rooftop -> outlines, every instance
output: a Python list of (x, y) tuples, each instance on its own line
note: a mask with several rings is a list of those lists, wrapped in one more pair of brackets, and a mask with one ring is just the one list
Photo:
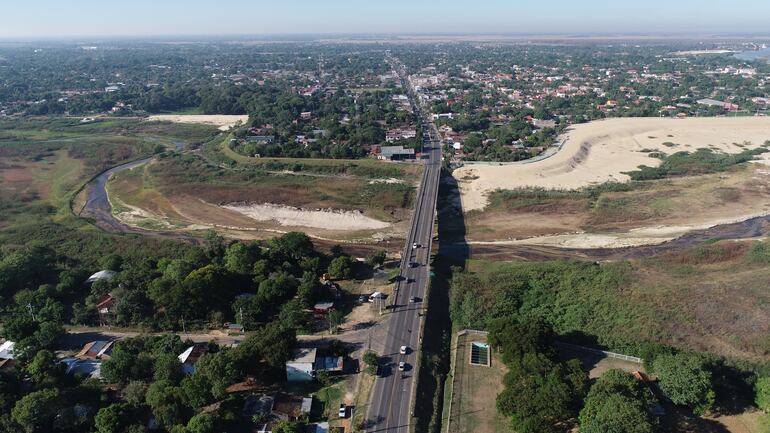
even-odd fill
[(4, 341), (0, 346), (0, 359), (14, 359), (15, 355), (14, 354), (14, 349), (15, 343), (11, 341)]
[(380, 150), (381, 155), (385, 156), (397, 154), (403, 154), (412, 155), (415, 153), (414, 149), (406, 149), (402, 146), (383, 146)]
[(114, 277), (115, 273), (114, 271), (108, 270), (102, 270), (100, 271), (95, 273), (89, 277), (86, 281), (88, 283), (92, 283), (98, 280), (108, 279), (106, 280), (108, 280)]
[(301, 348), (299, 349), (295, 349), (294, 354), (294, 359), (290, 360), (289, 363), (315, 363), (317, 352), (317, 348)]

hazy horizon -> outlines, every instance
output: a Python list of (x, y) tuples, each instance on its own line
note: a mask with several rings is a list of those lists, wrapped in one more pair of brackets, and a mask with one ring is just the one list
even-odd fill
[(767, 24), (770, 20), (770, 2), (758, 0), (714, 1), (707, 4), (693, 0), (668, 1), (652, 0), (630, 4), (603, 0), (568, 1), (556, 0), (544, 4), (516, 1), (491, 0), (471, 4), (455, 0), (425, 0), (420, 2), (397, 0), (385, 3), (373, 3), (348, 0), (331, 0), (324, 2), (301, 0), (278, 2), (227, 0), (216, 2), (197, 0), (186, 1), (174, 0), (162, 1), (137, 0), (128, 5), (82, 0), (65, 2), (45, 1), (5, 5), (0, 23), (0, 39), (185, 37), (228, 37), (310, 35), (448, 35), (477, 34), (542, 35), (743, 35), (769, 34)]

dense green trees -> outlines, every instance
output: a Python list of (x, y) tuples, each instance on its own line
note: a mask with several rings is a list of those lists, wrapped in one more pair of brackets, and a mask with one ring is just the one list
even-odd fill
[(653, 363), (653, 370), (659, 379), (660, 388), (673, 403), (693, 407), (696, 413), (704, 413), (712, 407), (715, 401), (715, 393), (713, 389), (712, 376), (703, 359), (695, 354), (682, 352), (675, 354), (666, 354), (658, 356)]
[(17, 375), (6, 372), (0, 371), (0, 413), (8, 413), (17, 401), (18, 401), (21, 390), (21, 383)]
[(333, 277), (341, 279), (346, 279), (351, 277), (353, 272), (353, 268), (354, 260), (348, 256), (341, 256), (332, 260), (328, 268), (329, 272)]
[(386, 255), (385, 251), (375, 251), (371, 253), (366, 257), (366, 262), (369, 266), (374, 267), (378, 267), (383, 265), (386, 259)]
[(648, 409), (652, 402), (651, 402), (644, 384), (638, 381), (630, 374), (621, 370), (613, 369), (604, 372), (589, 391), (579, 416), (581, 433), (651, 433), (655, 431), (656, 424), (652, 418)]
[(127, 431), (128, 427), (134, 423), (134, 413), (135, 411), (131, 405), (127, 403), (114, 403), (99, 410), (94, 417), (94, 427), (98, 433), (122, 433)]
[(26, 432), (31, 433), (39, 431), (48, 431), (52, 430), (52, 424), (58, 412), (62, 407), (62, 402), (60, 391), (56, 388), (50, 388), (32, 392), (25, 395), (16, 403), (11, 412), (12, 419), (22, 427)]
[(212, 414), (203, 412), (205, 413), (200, 413), (192, 417), (189, 421), (186, 427), (187, 432), (192, 433), (216, 433), (219, 431), (217, 427), (217, 418)]
[(568, 421), (576, 415), (579, 403), (585, 390), (586, 375), (578, 361), (574, 360), (567, 363), (561, 363), (554, 361), (542, 353), (530, 352), (508, 363), (510, 370), (504, 378), (505, 389), (497, 396), (497, 408), (502, 414), (511, 417), (513, 430), (524, 433), (547, 432), (558, 432), (557, 425)]
[[(114, 347), (112, 358), (102, 363), (102, 375), (106, 380), (120, 385), (122, 389), (122, 400), (99, 411), (95, 421), (98, 431), (125, 431), (134, 427), (136, 420), (131, 417), (141, 413), (151, 413), (168, 431), (220, 431), (224, 408), (218, 414), (199, 414), (201, 408), (215, 402), (229, 399), (228, 387), (249, 377), (265, 385), (271, 385), (282, 381), (286, 361), (291, 358), (296, 342), (295, 330), (282, 321), (268, 324), (248, 334), (237, 348), (221, 348), (210, 343), (207, 351), (197, 360), (193, 374), (183, 375), (177, 356), (189, 343), (182, 343), (177, 336), (143, 336), (121, 340)], [(240, 420), (240, 414), (232, 420)]]
[[(200, 246), (187, 246), (181, 254), (166, 254), (162, 251), (142, 251), (145, 256), (112, 254), (86, 267), (65, 256), (57, 259), (54, 252), (46, 247), (34, 247), (23, 255), (18, 250), (0, 257), (7, 266), (4, 271), (0, 268), (0, 278), (19, 281), (5, 287), (17, 285), (39, 287), (33, 290), (20, 286), (12, 291), (3, 311), (3, 326), (0, 331), (4, 337), (16, 342), (18, 353), (34, 355), (40, 348), (49, 348), (63, 332), (62, 325), (67, 322), (90, 325), (102, 322), (124, 326), (139, 325), (159, 329), (195, 329), (205, 325), (222, 326), (223, 322), (241, 322), (251, 329), (266, 323), (282, 313), (300, 327), (305, 319), (295, 304), (283, 307), (297, 295), (301, 305), (308, 307), (328, 295), (320, 282), (320, 276), (330, 269), (344, 278), (351, 277), (356, 262), (345, 254), (333, 259), (317, 251), (309, 237), (302, 233), (288, 233), (262, 243), (224, 242), (220, 240)], [(102, 265), (110, 265), (119, 270), (113, 278), (100, 280), (89, 286), (84, 284), (85, 279)], [(112, 294), (115, 304), (109, 315), (97, 315), (95, 303), (108, 292)], [(38, 255), (51, 263), (43, 270), (28, 257)], [(56, 264), (67, 262), (71, 264), (61, 270)]]
[(756, 394), (755, 398), (755, 402), (758, 408), (766, 413), (770, 412), (770, 377), (760, 377), (757, 381), (755, 385), (755, 390)]
[[(342, 91), (324, 95), (300, 96), (287, 89), (277, 89), (271, 92), (263, 86), (245, 97), (253, 102), (245, 109), (250, 115), (250, 125), (259, 128), (268, 123), (272, 128), (266, 133), (274, 137), (273, 142), (252, 142), (244, 139), (246, 132), (236, 132), (236, 141), (230, 144), (233, 150), (246, 156), (351, 159), (361, 158), (369, 154), (365, 146), (385, 143), (384, 123), (389, 127), (414, 125), (416, 119), (412, 114), (398, 109), (391, 101), (394, 91), (363, 92), (359, 94)], [(409, 139), (399, 143), (408, 147), (417, 147), (420, 139)], [(312, 112), (312, 120), (300, 120), (301, 112)]]
[(586, 391), (587, 376), (577, 359), (562, 363), (556, 359), (552, 344), (553, 331), (542, 321), (519, 320), (512, 318), (493, 321), (490, 327), (489, 342), (492, 347), (502, 352), (504, 361), (509, 368), (503, 380), (505, 388), (497, 397), (496, 404), (499, 412), (512, 419), (512, 429), (520, 433), (551, 432), (558, 432), (558, 425), (567, 423), (577, 415), (581, 400)]

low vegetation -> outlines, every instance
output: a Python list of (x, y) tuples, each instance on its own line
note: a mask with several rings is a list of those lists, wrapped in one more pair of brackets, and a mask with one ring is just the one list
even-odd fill
[[(507, 388), (497, 397), (498, 411), (511, 418), (513, 431), (566, 431), (579, 421), (581, 431), (602, 432), (614, 425), (614, 431), (653, 432), (662, 424), (648, 412), (657, 402), (626, 372), (609, 371), (585, 394), (586, 389), (574, 384), (563, 393), (556, 392), (558, 385), (581, 370), (553, 356), (553, 340), (609, 349), (642, 357), (648, 373), (656, 378), (662, 394), (673, 403), (700, 415), (708, 413), (739, 413), (755, 406), (766, 407), (766, 377), (770, 372), (770, 365), (765, 337), (767, 330), (754, 333), (746, 332), (743, 327), (767, 326), (768, 318), (758, 317), (735, 330), (735, 322), (722, 316), (737, 311), (753, 316), (765, 301), (762, 288), (769, 276), (764, 271), (770, 259), (766, 242), (716, 242), (643, 260), (603, 264), (580, 262), (501, 263), (470, 261), (466, 271), (454, 273), (451, 290), (451, 310), (454, 328), (488, 329), (490, 343), (500, 351), (509, 370), (503, 382)], [(549, 388), (548, 404), (539, 405), (539, 394)], [(531, 380), (539, 385), (533, 390), (526, 389)]]
[(574, 190), (519, 189), (494, 191), (489, 196), (489, 205), (482, 211), (472, 211), (466, 214), (469, 238), (473, 241), (490, 241), (514, 238), (520, 239), (561, 234), (572, 235), (577, 232), (594, 233), (625, 233), (633, 229), (644, 228), (649, 230), (634, 232), (631, 237), (666, 236), (665, 228), (704, 227), (763, 214), (770, 203), (770, 190), (767, 185), (770, 178), (761, 164), (744, 164), (735, 166), (724, 172), (692, 176), (623, 183), (610, 183)]
[[(460, 328), (484, 329), (492, 319), (518, 314), (538, 314), (553, 326), (556, 332), (582, 343), (599, 344), (624, 352), (643, 354), (645, 345), (650, 342), (662, 342), (705, 351), (715, 351), (722, 355), (765, 361), (770, 351), (763, 331), (749, 331), (756, 326), (764, 327), (768, 324), (763, 314), (750, 320), (753, 315), (762, 311), (757, 305), (766, 301), (761, 289), (770, 276), (766, 270), (768, 248), (765, 242), (724, 242), (707, 244), (646, 259), (601, 264), (575, 261), (501, 263), (482, 261), (469, 261), (469, 271), (455, 275), (452, 285), (452, 309), (453, 323)], [(726, 306), (745, 313), (746, 322), (734, 323), (724, 317)], [(695, 307), (685, 299), (700, 299)]]
[[(391, 221), (403, 217), (405, 211), (411, 207), (414, 191), (413, 183), (393, 182), (372, 182), (366, 179), (339, 177), (337, 173), (328, 175), (335, 177), (332, 183), (323, 177), (298, 175), (290, 173), (275, 173), (263, 165), (247, 166), (237, 170), (225, 169), (209, 165), (202, 159), (194, 155), (168, 155), (150, 167), (149, 172), (153, 183), (166, 197), (182, 194), (201, 198), (211, 203), (220, 204), (239, 202), (268, 203), (310, 208), (330, 208), (350, 210), (364, 210), (376, 217)], [(345, 170), (343, 166), (331, 170)]]
[(769, 151), (765, 146), (756, 149), (746, 150), (736, 154), (731, 154), (716, 152), (710, 149), (702, 148), (692, 152), (680, 151), (668, 156), (658, 154), (662, 161), (658, 167), (640, 166), (639, 170), (626, 173), (634, 180), (648, 180), (679, 176), (698, 175), (725, 171), (736, 165), (750, 161), (756, 156)]

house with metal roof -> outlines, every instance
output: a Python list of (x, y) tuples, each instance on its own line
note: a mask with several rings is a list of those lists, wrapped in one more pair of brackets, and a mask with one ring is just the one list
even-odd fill
[(402, 146), (381, 146), (379, 156), (378, 154), (378, 159), (385, 160), (398, 160), (415, 159), (415, 149), (406, 149)]

